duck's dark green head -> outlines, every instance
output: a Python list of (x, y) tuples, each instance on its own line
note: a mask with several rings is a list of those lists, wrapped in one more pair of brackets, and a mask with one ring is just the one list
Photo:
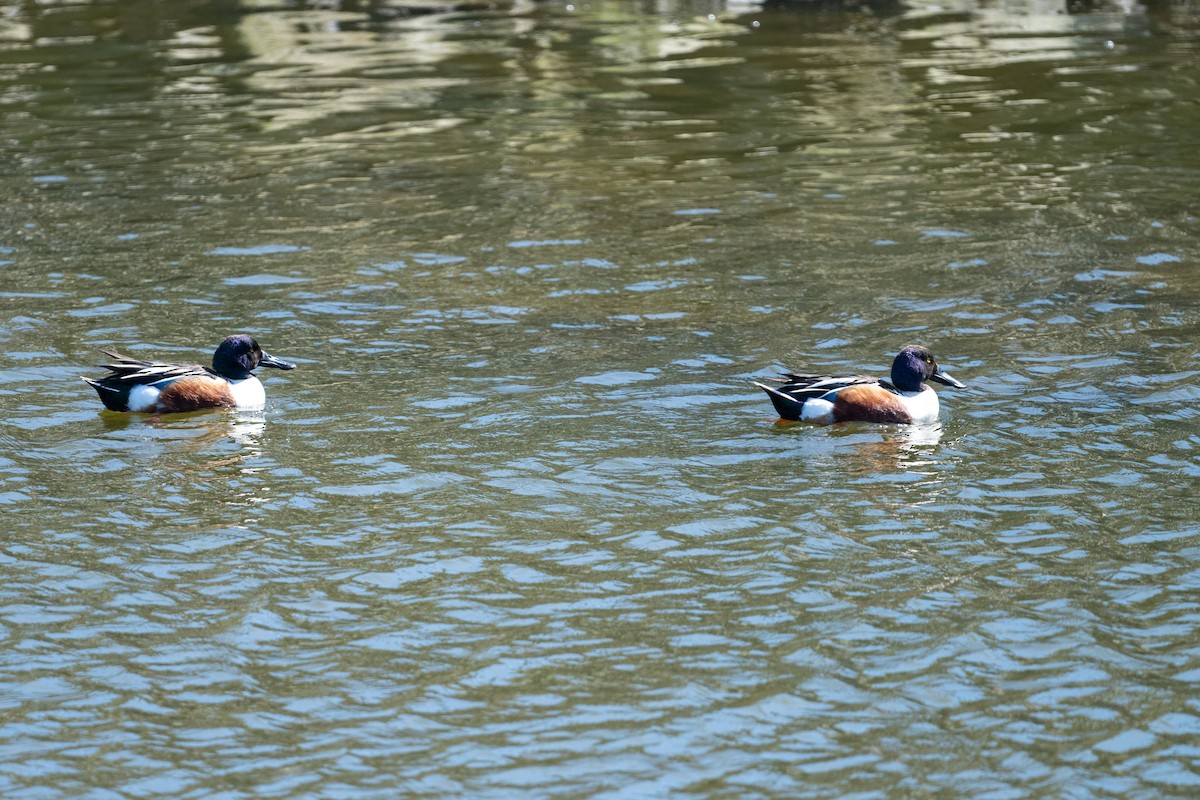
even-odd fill
[(924, 381), (931, 380), (956, 388), (964, 388), (966, 386), (940, 369), (931, 350), (921, 345), (907, 345), (902, 349), (893, 362), (891, 373), (891, 382), (900, 390), (909, 392), (920, 391)]
[(295, 369), (295, 364), (278, 358), (263, 351), (255, 339), (248, 335), (240, 334), (227, 337), (218, 347), (213, 356), (213, 370), (218, 374), (230, 380), (242, 380), (251, 376), (255, 368), (262, 367), (269, 367), (287, 370)]

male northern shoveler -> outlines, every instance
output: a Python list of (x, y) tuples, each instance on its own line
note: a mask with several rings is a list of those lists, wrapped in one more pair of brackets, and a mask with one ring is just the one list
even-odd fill
[(939, 413), (938, 395), (923, 382), (931, 380), (956, 388), (966, 388), (963, 384), (941, 370), (929, 348), (918, 345), (908, 345), (902, 349), (893, 362), (891, 370), (891, 382), (864, 376), (833, 376), (786, 374), (778, 380), (781, 385), (774, 387), (755, 382), (770, 398), (782, 420), (810, 422), (825, 425), (847, 421), (861, 421), (883, 423), (920, 424), (935, 421)]
[(234, 335), (225, 339), (215, 351), (211, 368), (195, 365), (144, 361), (103, 350), (114, 362), (104, 366), (112, 373), (99, 379), (81, 378), (95, 389), (107, 409), (123, 412), (171, 413), (216, 408), (258, 409), (265, 405), (265, 390), (253, 370), (259, 367), (271, 367), (290, 371), (296, 365), (265, 353), (253, 337), (246, 335)]

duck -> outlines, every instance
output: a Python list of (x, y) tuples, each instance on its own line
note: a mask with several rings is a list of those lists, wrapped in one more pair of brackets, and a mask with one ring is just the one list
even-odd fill
[(755, 381), (755, 385), (767, 393), (782, 421), (800, 421), (823, 425), (854, 421), (894, 424), (926, 424), (937, 420), (940, 412), (938, 394), (924, 382), (932, 381), (954, 388), (967, 387), (941, 369), (930, 349), (919, 344), (909, 344), (902, 348), (892, 363), (890, 381), (861, 375), (835, 376), (787, 373), (774, 380), (779, 385), (771, 386)]
[(107, 350), (100, 351), (114, 361), (104, 366), (110, 373), (97, 379), (80, 376), (95, 389), (105, 407), (111, 411), (160, 414), (212, 409), (261, 409), (265, 404), (265, 390), (253, 371), (260, 367), (293, 370), (297, 365), (266, 353), (251, 335), (237, 334), (225, 338), (214, 352), (211, 369), (200, 365), (140, 360)]

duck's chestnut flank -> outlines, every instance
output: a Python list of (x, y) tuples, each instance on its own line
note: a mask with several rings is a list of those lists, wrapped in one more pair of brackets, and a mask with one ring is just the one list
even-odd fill
[(159, 413), (170, 413), (191, 411), (214, 408), (234, 408), (237, 404), (229, 381), (210, 376), (196, 376), (177, 379), (163, 387), (158, 396), (155, 410)]

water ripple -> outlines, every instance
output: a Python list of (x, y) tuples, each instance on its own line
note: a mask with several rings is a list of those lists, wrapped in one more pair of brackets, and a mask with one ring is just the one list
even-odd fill
[[(603, 1), (599, 6), (303, 7), (132, 23), (117, 4), (14, 10), (0, 25), (9, 224), (0, 235), (4, 291), (0, 492), (6, 523), (0, 597), (0, 795), (7, 797), (873, 797), (971, 792), (983, 796), (1185, 797), (1195, 791), (1197, 587), (1197, 298), (1194, 194), (1194, 23), (1183, 12), (988, 8), (853, 11), (675, 3), (653, 11)], [(301, 365), (286, 375), (263, 369), (269, 404), (262, 414), (112, 415), (82, 382), (100, 345), (196, 360), (231, 330), (249, 330)], [(782, 368), (882, 374), (904, 341), (927, 342), (968, 390), (941, 390), (943, 418), (918, 427), (781, 425), (751, 380)]]

